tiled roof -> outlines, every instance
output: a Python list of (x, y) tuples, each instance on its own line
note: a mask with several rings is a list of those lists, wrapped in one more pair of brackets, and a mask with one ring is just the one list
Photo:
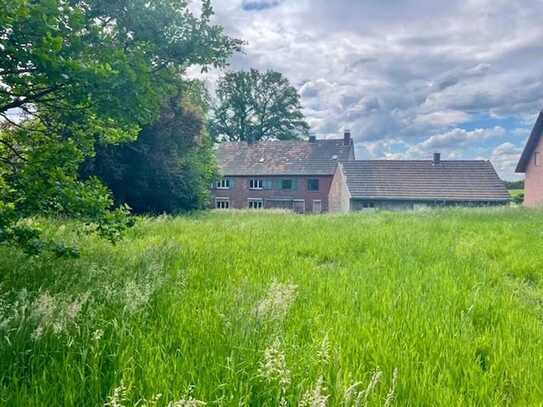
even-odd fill
[(352, 143), (345, 145), (343, 139), (337, 140), (317, 140), (313, 142), (305, 141), (267, 141), (250, 144), (244, 142), (236, 143), (223, 143), (218, 145), (216, 155), (219, 168), (222, 175), (239, 176), (264, 175), (333, 175), (338, 162), (353, 159), (353, 147)]
[(516, 169), (516, 173), (524, 173), (530, 160), (535, 148), (536, 148), (543, 133), (543, 112), (540, 112), (539, 116), (527, 142), (520, 159)]
[(510, 197), (503, 182), (499, 178), (492, 165), (489, 161), (442, 161), (438, 164), (434, 165), (432, 160), (426, 161), (374, 160), (370, 161), (349, 161), (342, 164), (352, 198), (407, 200), (479, 201), (507, 201)]

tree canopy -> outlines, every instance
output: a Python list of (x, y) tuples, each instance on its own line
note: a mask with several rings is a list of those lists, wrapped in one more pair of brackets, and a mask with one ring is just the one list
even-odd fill
[(127, 204), (137, 213), (174, 213), (204, 208), (208, 202), (209, 186), (215, 176), (215, 168), (211, 141), (207, 133), (205, 114), (199, 96), (205, 89), (195, 81), (185, 86), (163, 106), (159, 120), (143, 129), (136, 141), (117, 145), (104, 145), (99, 147), (95, 157), (88, 161), (84, 171), (89, 175), (95, 175), (110, 188), (117, 204)]
[(309, 127), (304, 118), (298, 92), (280, 72), (268, 71), (263, 73), (251, 68), (251, 71), (230, 72), (220, 79), (216, 93), (217, 99), (214, 106), (210, 123), (210, 129), (213, 136), (217, 141), (225, 140), (232, 141), (256, 141), (270, 139), (293, 139), (302, 137), (307, 135)]
[(187, 68), (193, 65), (223, 67), (231, 53), (239, 49), (240, 42), (225, 35), (220, 27), (211, 23), (212, 10), (209, 0), (202, 0), (202, 14), (194, 16), (184, 0), (0, 0), (0, 242), (21, 243), (29, 252), (37, 252), (43, 248), (38, 231), (20, 220), (35, 214), (69, 215), (84, 219), (97, 230), (114, 239), (128, 223), (124, 217), (125, 210), (110, 211), (113, 202), (108, 191), (93, 177), (82, 182), (78, 177), (79, 165), (88, 157), (93, 156), (96, 143), (119, 143), (135, 139), (141, 128), (155, 121), (163, 105), (179, 88)]

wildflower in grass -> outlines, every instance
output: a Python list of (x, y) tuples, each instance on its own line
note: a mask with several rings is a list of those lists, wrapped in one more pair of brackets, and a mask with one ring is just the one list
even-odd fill
[(364, 395), (363, 401), (363, 405), (367, 405), (368, 400), (370, 395), (379, 383), (382, 376), (382, 371), (378, 369), (373, 373), (373, 374), (367, 387), (363, 393)]
[(317, 352), (317, 357), (319, 361), (323, 364), (328, 364), (330, 357), (330, 344), (328, 334), (323, 338), (320, 348)]
[(279, 384), (283, 392), (290, 384), (290, 372), (286, 364), (285, 355), (280, 338), (275, 338), (271, 345), (265, 349), (263, 359), (260, 363), (259, 370), (259, 376), (263, 378), (267, 383), (274, 384), (272, 383)]
[(343, 405), (347, 407), (352, 406), (358, 407), (361, 406), (367, 406), (369, 401), (370, 396), (379, 383), (382, 376), (382, 370), (377, 369), (372, 375), (367, 387), (359, 391), (359, 389), (363, 382), (357, 382), (349, 386), (345, 392), (344, 397)]
[(356, 382), (354, 383), (348, 387), (344, 394), (343, 406), (348, 407), (352, 406), (354, 401), (357, 400), (360, 393), (360, 392), (356, 390), (358, 389), (361, 384), (362, 386), (362, 382)]
[(328, 403), (328, 395), (326, 395), (326, 389), (324, 385), (324, 380), (322, 375), (318, 380), (314, 388), (306, 392), (302, 398), (299, 403), (299, 407), (326, 407)]
[(168, 403), (168, 407), (196, 407), (203, 406), (207, 405), (207, 403), (203, 401), (195, 399), (190, 396), (188, 399), (184, 399)]
[(197, 407), (206, 405), (207, 403), (203, 401), (195, 399), (193, 396), (193, 394), (195, 387), (194, 385), (190, 385), (186, 393), (183, 398), (177, 401), (169, 402), (167, 407)]
[(127, 388), (124, 383), (122, 379), (119, 386), (113, 389), (112, 393), (104, 404), (105, 407), (125, 407), (124, 402), (128, 401)]
[(390, 388), (385, 399), (384, 407), (390, 407), (395, 398), (395, 392), (397, 383), (398, 375), (398, 370), (396, 367), (393, 372), (393, 374), (392, 383)]
[(49, 331), (56, 335), (62, 334), (71, 326), (76, 324), (76, 321), (81, 312), (83, 306), (87, 301), (89, 297), (88, 293), (70, 301), (60, 296), (55, 298), (47, 292), (43, 292), (32, 302), (30, 316), (37, 324), (32, 335), (33, 340), (41, 337), (44, 333)]
[(295, 299), (297, 290), (297, 286), (296, 285), (273, 282), (270, 287), (264, 299), (261, 300), (256, 309), (257, 318), (265, 320), (282, 320), (286, 315), (290, 306)]
[(101, 329), (96, 329), (98, 330), (95, 330), (92, 336), (93, 341), (98, 342), (103, 337), (104, 333), (105, 332)]
[(142, 284), (138, 284), (136, 281), (129, 281), (124, 287), (123, 293), (124, 301), (124, 310), (129, 314), (133, 314), (140, 310), (145, 304), (147, 304), (153, 292), (153, 288), (149, 282), (146, 282)]

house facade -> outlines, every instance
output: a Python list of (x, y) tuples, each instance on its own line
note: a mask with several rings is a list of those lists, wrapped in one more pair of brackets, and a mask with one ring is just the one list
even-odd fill
[(217, 209), (288, 209), (300, 213), (343, 212), (373, 210), (412, 210), (421, 208), (443, 206), (491, 206), (508, 204), (511, 198), (490, 161), (465, 160), (461, 161), (442, 161), (439, 153), (434, 154), (433, 160), (356, 160), (350, 132), (346, 132), (342, 140), (317, 140), (313, 137), (306, 141), (269, 141), (252, 144), (242, 143), (227, 143), (219, 145), (216, 154), (221, 176), (212, 187), (212, 198), (210, 206)]
[(312, 136), (308, 141), (268, 141), (251, 144), (247, 143), (226, 143), (219, 145), (216, 154), (221, 176), (212, 186), (212, 194), (211, 207), (218, 209), (288, 209), (300, 213), (318, 213), (331, 211), (331, 202), (336, 202), (337, 198), (332, 195), (343, 191), (331, 188), (340, 163), (354, 159), (354, 149), (350, 132), (345, 132), (343, 139), (319, 140)]
[(527, 143), (516, 168), (516, 173), (525, 173), (525, 192), (524, 205), (530, 207), (536, 207), (543, 206), (543, 112), (541, 112), (530, 135)]

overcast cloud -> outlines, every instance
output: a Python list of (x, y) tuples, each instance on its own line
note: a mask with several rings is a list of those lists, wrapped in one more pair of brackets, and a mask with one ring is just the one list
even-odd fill
[(543, 108), (543, 1), (465, 0), (436, 1), (432, 0), (215, 0), (216, 19), (230, 34), (246, 41), (245, 53), (233, 57), (231, 69), (273, 69), (283, 72), (300, 91), (306, 115), (314, 133), (320, 137), (333, 137), (350, 127), (355, 139), (358, 158), (430, 158), (433, 151), (441, 151), (445, 159), (491, 159), (504, 179), (515, 179), (514, 167), (538, 112)]

